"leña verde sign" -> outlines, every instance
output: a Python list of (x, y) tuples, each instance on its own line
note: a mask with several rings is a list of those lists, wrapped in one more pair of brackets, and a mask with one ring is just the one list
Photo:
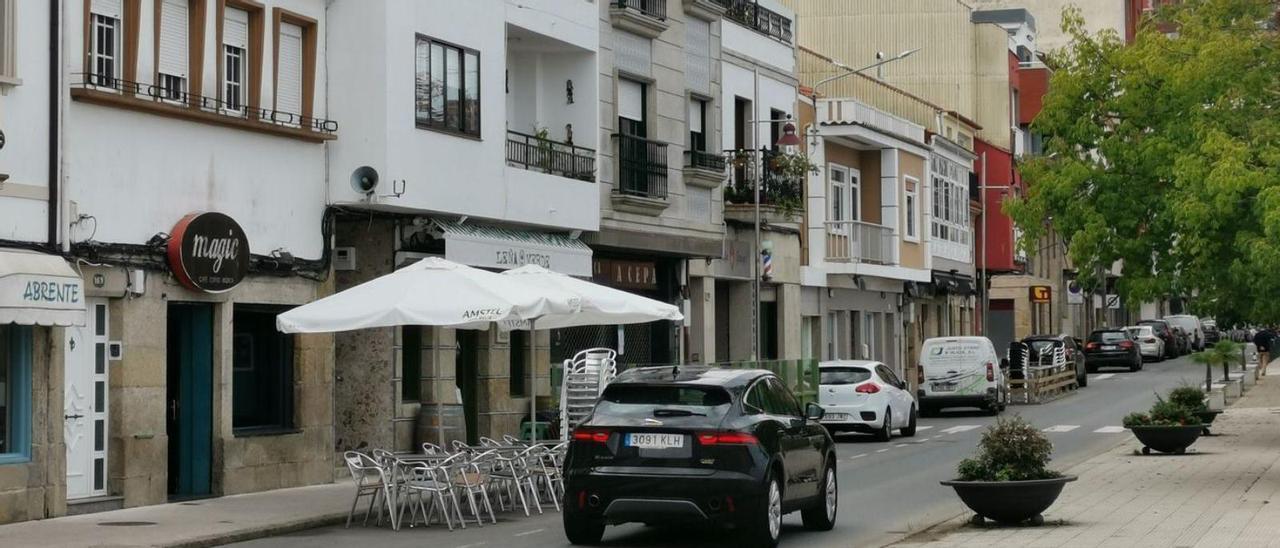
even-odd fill
[(190, 289), (211, 293), (217, 293), (231, 290), (242, 281), (247, 274), (250, 258), (249, 243), (243, 230), (230, 216), (215, 212), (199, 212), (186, 215), (173, 227), (167, 250), (169, 264), (179, 282)]

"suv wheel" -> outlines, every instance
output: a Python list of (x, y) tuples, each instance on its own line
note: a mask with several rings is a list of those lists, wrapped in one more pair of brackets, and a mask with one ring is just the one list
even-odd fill
[(900, 433), (905, 437), (912, 437), (916, 434), (917, 426), (917, 412), (915, 406), (913, 405), (910, 410), (909, 421), (908, 425), (900, 430)]
[(745, 545), (754, 548), (775, 548), (779, 542), (782, 524), (782, 488), (772, 469), (768, 474), (765, 489), (758, 508), (744, 523), (743, 531), (745, 535), (744, 541)]
[(1088, 375), (1087, 371), (1082, 371), (1078, 379), (1078, 384), (1080, 388), (1088, 387)]
[(806, 529), (817, 531), (829, 531), (834, 527), (838, 506), (838, 486), (834, 463), (829, 460), (824, 473), (821, 493), (815, 503), (802, 511), (802, 520)]
[(890, 409), (886, 408), (884, 415), (883, 424), (881, 428), (876, 432), (875, 436), (878, 441), (886, 442), (891, 440), (892, 436), (892, 414)]
[(563, 515), (563, 526), (566, 536), (571, 544), (578, 545), (592, 545), (597, 544), (601, 541), (605, 527), (602, 521), (586, 517), (566, 509)]

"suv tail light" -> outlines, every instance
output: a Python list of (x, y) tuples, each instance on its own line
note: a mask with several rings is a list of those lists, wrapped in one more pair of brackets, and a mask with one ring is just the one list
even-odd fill
[(994, 364), (989, 361), (986, 365), (986, 381), (990, 382), (995, 380), (994, 369)]
[(1089, 342), (1088, 344), (1087, 342), (1085, 349), (1088, 350), (1095, 350), (1098, 348), (1098, 344), (1095, 342)]
[(606, 429), (584, 428), (578, 428), (573, 433), (573, 440), (580, 441), (603, 444), (607, 443), (610, 435), (610, 431)]
[(1133, 342), (1127, 340), (1125, 341), (1120, 342), (1119, 346), (1123, 348), (1128, 349), (1133, 347)]
[(856, 393), (867, 394), (874, 394), (879, 393), (880, 389), (875, 383), (871, 382), (867, 382), (856, 387), (855, 390)]
[(758, 445), (758, 439), (753, 435), (748, 433), (734, 432), (703, 432), (696, 435), (700, 445), (706, 446), (711, 445)]

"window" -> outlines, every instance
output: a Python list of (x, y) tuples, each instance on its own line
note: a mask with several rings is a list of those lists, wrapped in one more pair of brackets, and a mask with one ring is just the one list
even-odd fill
[(222, 53), (223, 57), (222, 98), (224, 108), (230, 111), (237, 112), (243, 111), (247, 102), (247, 84), (246, 80), (248, 60), (249, 13), (241, 9), (226, 7), (224, 19)]
[(617, 109), (619, 120), (619, 133), (644, 138), (647, 134), (645, 112), (645, 102), (646, 84), (637, 81), (626, 79), (618, 79), (618, 100)]
[(512, 331), (509, 338), (510, 342), (509, 357), (509, 395), (513, 397), (520, 397), (527, 396), (527, 390), (529, 370), (528, 365), (529, 335), (528, 331)]
[(15, 32), (15, 10), (16, 0), (0, 0), (0, 84), (14, 84), (18, 83), (16, 67), (16, 46), (17, 42)]
[(766, 411), (768, 406), (766, 392), (767, 394), (767, 385), (766, 381), (762, 380), (757, 382), (749, 388), (744, 400), (744, 414), (754, 414)]
[[(103, 1), (94, 1), (91, 16), (91, 40), (89, 56), (90, 81), (94, 85), (115, 88), (120, 77), (120, 43), (121, 45), (119, 2)], [(99, 8), (106, 13), (99, 12)]]
[(917, 196), (918, 181), (912, 178), (908, 177), (905, 182), (906, 191), (905, 200), (905, 210), (906, 218), (905, 229), (907, 240), (919, 241), (918, 229)]
[(160, 9), (157, 68), (157, 83), (162, 97), (173, 100), (182, 100), (186, 91), (188, 75), (188, 29), (189, 25), (187, 0), (163, 0)]
[(236, 304), (233, 313), (233, 428), (253, 430), (279, 430), (293, 428), (294, 374), (294, 348), (292, 336), (276, 331), (276, 315), (288, 309), (280, 307)]
[(27, 461), (30, 457), (31, 410), (32, 328), (14, 325), (0, 325), (0, 464)]
[(706, 121), (707, 101), (696, 98), (691, 98), (689, 104), (688, 122), (690, 135), (689, 146), (690, 150), (697, 151), (707, 151), (706, 132)]
[[(828, 199), (831, 207), (831, 221), (859, 221), (859, 175), (857, 171), (837, 164), (829, 164), (828, 172), (830, 181), (831, 193)], [(835, 228), (841, 231), (847, 230), (845, 226), (841, 225)]]
[(418, 126), (480, 137), (480, 103), (479, 52), (425, 37), (418, 36), (416, 46), (415, 107)]
[(938, 155), (932, 155), (931, 164), (933, 173), (932, 184), (932, 204), (931, 235), (938, 240), (943, 240), (967, 246), (970, 242), (970, 217), (968, 204), (969, 192), (968, 168), (959, 163)]
[(279, 29), (279, 39), (277, 55), (277, 75), (275, 95), (275, 110), (282, 115), (284, 119), (290, 119), (289, 115), (302, 115), (303, 73), (302, 65), (303, 53), (303, 31), (301, 26), (290, 23), (281, 23)]
[(405, 402), (412, 402), (419, 401), (421, 396), (422, 366), (423, 347), (422, 342), (424, 331), (428, 328), (421, 326), (403, 326), (401, 336), (401, 400)]
[(819, 385), (850, 385), (864, 382), (871, 378), (871, 373), (868, 369), (860, 367), (824, 367), (820, 369)]
[(771, 413), (776, 415), (800, 417), (800, 408), (797, 401), (779, 379), (770, 377), (768, 394), (766, 403), (772, 407), (768, 408)]

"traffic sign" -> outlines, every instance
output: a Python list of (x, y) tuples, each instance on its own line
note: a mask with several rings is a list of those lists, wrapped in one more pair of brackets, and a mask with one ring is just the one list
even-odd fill
[(1120, 296), (1115, 294), (1108, 294), (1106, 297), (1106, 307), (1110, 309), (1120, 309)]
[(1047, 303), (1051, 302), (1052, 292), (1050, 286), (1042, 285), (1030, 286), (1030, 298), (1032, 303)]
[(1072, 280), (1068, 282), (1067, 289), (1067, 300), (1068, 304), (1083, 304), (1084, 300), (1083, 289), (1077, 281)]

